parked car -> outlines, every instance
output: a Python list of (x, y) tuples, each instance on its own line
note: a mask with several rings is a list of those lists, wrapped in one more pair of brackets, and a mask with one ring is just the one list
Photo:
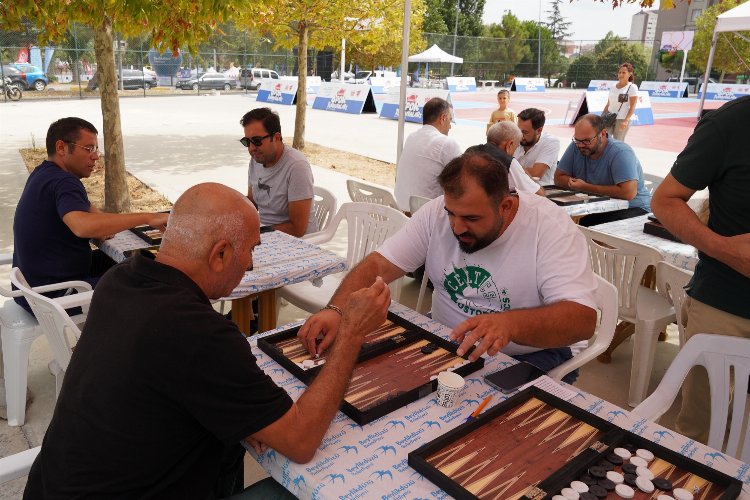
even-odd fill
[(214, 89), (223, 89), (228, 91), (236, 86), (236, 80), (220, 73), (208, 73), (196, 78), (195, 78), (182, 82), (178, 82), (177, 87), (185, 90)]
[(2, 67), (2, 76), (10, 79), (12, 84), (19, 85), (22, 89), (26, 89), (25, 81), (21, 71), (14, 67), (9, 65), (3, 64)]
[(347, 80), (347, 83), (360, 84), (367, 84), (372, 73), (371, 71), (358, 71), (351, 79)]
[[(158, 80), (156, 76), (139, 70), (127, 69), (122, 69), (123, 77), (122, 81), (123, 85), (123, 89), (127, 90), (144, 88), (148, 90), (149, 89), (158, 86)], [(89, 90), (94, 90), (98, 88), (98, 71), (88, 83), (87, 88)], [(120, 82), (120, 77), (118, 73), (118, 89)]]
[(262, 78), (280, 79), (277, 72), (273, 70), (262, 68), (253, 68), (251, 69), (242, 69), (240, 72), (240, 87), (247, 89), (256, 90), (260, 88)]
[(41, 68), (27, 63), (15, 63), (10, 65), (19, 70), (24, 81), (24, 86), (26, 90), (31, 90), (42, 91), (45, 89), (49, 82), (48, 78)]

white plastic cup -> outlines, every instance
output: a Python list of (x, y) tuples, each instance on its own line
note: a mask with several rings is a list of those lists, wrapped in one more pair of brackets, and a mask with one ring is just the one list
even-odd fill
[(454, 407), (459, 398), (461, 392), (465, 384), (463, 377), (453, 372), (444, 371), (438, 374), (437, 401), (438, 405), (448, 408)]

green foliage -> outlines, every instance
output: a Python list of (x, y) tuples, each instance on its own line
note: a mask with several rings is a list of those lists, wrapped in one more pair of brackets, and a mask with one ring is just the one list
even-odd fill
[(426, 2), (426, 9), (424, 32), (431, 33), (441, 33), (452, 34), (456, 26), (456, 20), (457, 2), (459, 11), (457, 32), (459, 36), (481, 36), (484, 29), (482, 17), (486, 0), (430, 0)]
[(426, 0), (425, 3), (426, 10), (422, 29), (426, 33), (448, 34), (453, 32), (448, 27), (442, 13), (442, 0)]
[(629, 43), (610, 32), (604, 38), (598, 42), (591, 53), (580, 56), (570, 64), (567, 73), (567, 81), (576, 83), (578, 87), (585, 86), (593, 79), (599, 79), (616, 80), (619, 65), (625, 62), (633, 64), (636, 83), (650, 78), (649, 71), (649, 58), (644, 47), (639, 43)]
[(523, 24), (516, 16), (507, 11), (500, 24), (495, 23), (485, 26), (485, 36), (505, 39), (504, 43), (488, 45), (487, 49), (483, 52), (483, 60), (490, 61), (497, 61), (500, 73), (503, 75), (507, 75), (513, 72), (518, 65), (520, 63), (531, 54), (531, 50), (527, 41), (527, 33)]
[[(705, 10), (696, 20), (696, 32), (692, 48), (688, 53), (688, 61), (702, 69), (706, 67), (712, 37), (718, 15), (731, 9), (745, 2), (745, 0), (725, 0)], [(724, 73), (734, 73), (747, 71), (747, 65), (750, 60), (750, 43), (729, 32), (719, 34), (716, 45), (712, 67)], [(748, 31), (743, 33), (748, 39)]]
[(563, 16), (560, 10), (560, 4), (562, 0), (553, 0), (551, 11), (547, 11), (548, 16), (548, 20), (545, 24), (549, 30), (553, 39), (559, 41), (570, 37), (571, 33), (569, 29), (572, 23), (566, 20)]
[(522, 66), (516, 69), (516, 74), (529, 76), (536, 75), (539, 64), (538, 56), (539, 40), (539, 35), (541, 35), (541, 48), (542, 52), (541, 63), (541, 75), (549, 79), (553, 76), (564, 72), (568, 65), (568, 60), (561, 54), (556, 41), (553, 37), (551, 30), (546, 26), (542, 25), (540, 30), (539, 25), (536, 21), (524, 21), (522, 24), (525, 31), (525, 37), (530, 50), (529, 54), (521, 61)]

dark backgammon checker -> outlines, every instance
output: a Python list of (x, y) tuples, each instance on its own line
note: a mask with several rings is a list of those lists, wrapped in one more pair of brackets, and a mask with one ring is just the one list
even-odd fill
[[(540, 500), (554, 498), (564, 492), (572, 497), (577, 494), (582, 500), (598, 498), (656, 498), (661, 494), (684, 494), (696, 488), (695, 499), (735, 499), (741, 491), (741, 482), (627, 431), (535, 387), (530, 387), (496, 406), (475, 420), (462, 425), (409, 454), (409, 464), (420, 473), (457, 499), (493, 499), (516, 498)], [(648, 471), (638, 468), (639, 461), (623, 457), (625, 448), (634, 456), (639, 452), (652, 460), (646, 464)], [(654, 477), (644, 481), (648, 474)], [(633, 497), (626, 496), (632, 490)]]
[(162, 238), (162, 231), (149, 225), (141, 225), (132, 228), (129, 230), (137, 235), (147, 243), (151, 245), (160, 245)]
[(553, 185), (542, 186), (545, 190), (545, 196), (559, 206), (567, 206), (594, 202), (605, 201), (611, 199), (608, 196), (591, 193), (570, 190)]
[[(367, 336), (361, 350), (341, 407), (342, 411), (361, 426), (429, 394), (437, 389), (436, 377), (439, 372), (450, 370), (460, 375), (465, 376), (483, 367), (484, 359), (471, 362), (455, 354), (457, 346), (389, 312), (387, 321), (378, 329)], [(311, 356), (296, 336), (299, 326), (258, 340), (258, 347), (303, 382), (309, 385), (325, 363), (325, 354), (318, 359)]]

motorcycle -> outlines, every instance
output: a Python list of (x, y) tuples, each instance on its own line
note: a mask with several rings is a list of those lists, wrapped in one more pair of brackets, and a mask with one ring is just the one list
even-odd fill
[(21, 99), (22, 95), (22, 91), (20, 87), (16, 84), (12, 83), (11, 79), (5, 76), (2, 87), (5, 94), (7, 98), (13, 101), (17, 101)]

